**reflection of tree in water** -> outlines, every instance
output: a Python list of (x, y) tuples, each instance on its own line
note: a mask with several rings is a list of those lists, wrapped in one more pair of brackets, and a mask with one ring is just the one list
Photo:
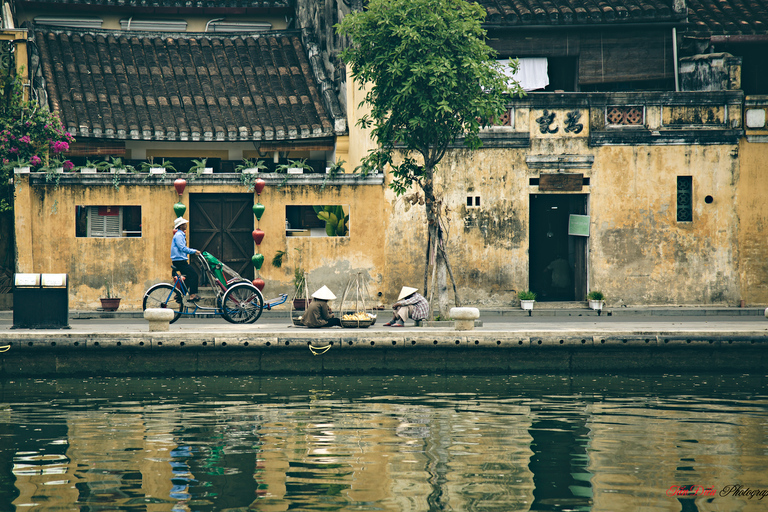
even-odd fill
[(532, 412), (537, 414), (537, 418), (532, 421), (529, 432), (532, 437), (531, 448), (533, 454), (530, 459), (529, 468), (533, 475), (534, 489), (533, 493), (534, 499), (530, 511), (558, 511), (564, 509), (589, 511), (592, 504), (591, 474), (587, 468), (589, 461), (587, 453), (588, 436), (589, 430), (586, 426), (587, 417), (574, 414), (570, 414), (564, 419), (562, 412), (558, 412), (558, 419), (547, 419), (549, 411), (541, 410)]

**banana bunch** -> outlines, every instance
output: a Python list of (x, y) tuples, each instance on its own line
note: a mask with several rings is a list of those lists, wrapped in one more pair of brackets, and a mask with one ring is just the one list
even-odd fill
[(328, 236), (348, 236), (348, 231), (349, 215), (344, 213), (342, 205), (327, 205), (323, 206), (313, 206), (318, 218), (326, 223), (325, 228)]
[(346, 314), (342, 316), (342, 319), (345, 320), (366, 321), (371, 320), (373, 316), (363, 311), (359, 311), (352, 314)]

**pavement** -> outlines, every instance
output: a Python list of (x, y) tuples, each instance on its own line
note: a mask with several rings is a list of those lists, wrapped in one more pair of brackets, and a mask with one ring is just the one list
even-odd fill
[[(474, 331), (461, 331), (465, 334), (500, 333), (513, 333), (519, 335), (567, 334), (571, 336), (620, 335), (665, 335), (732, 336), (738, 334), (745, 336), (768, 337), (768, 321), (763, 307), (634, 307), (608, 308), (599, 313), (585, 307), (579, 308), (570, 303), (560, 307), (551, 305), (537, 308), (529, 313), (518, 308), (492, 308), (480, 309), (480, 318)], [(169, 327), (169, 335), (254, 333), (261, 336), (271, 333), (287, 337), (305, 338), (310, 334), (321, 338), (359, 335), (370, 338), (375, 333), (397, 336), (407, 333), (444, 333), (453, 337), (457, 332), (452, 321), (428, 322), (418, 326), (409, 321), (404, 328), (385, 327), (389, 312), (380, 310), (378, 322), (366, 329), (308, 329), (291, 325), (287, 310), (264, 311), (259, 320), (253, 324), (230, 324), (220, 317), (183, 317)], [(141, 311), (70, 311), (68, 329), (33, 329), (13, 328), (13, 311), (0, 311), (0, 342), (20, 337), (73, 334), (112, 335), (149, 333), (149, 329)]]

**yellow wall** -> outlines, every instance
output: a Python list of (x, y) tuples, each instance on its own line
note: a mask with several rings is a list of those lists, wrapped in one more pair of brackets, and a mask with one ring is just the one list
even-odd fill
[(768, 143), (751, 143), (742, 138), (739, 154), (740, 170), (736, 197), (739, 216), (739, 230), (740, 284), (744, 291), (742, 297), (749, 304), (768, 304), (768, 200)]
[[(17, 272), (68, 273), (70, 282), (70, 309), (94, 309), (101, 306), (98, 300), (104, 294), (105, 280), (114, 282), (114, 290), (123, 298), (121, 309), (140, 309), (143, 292), (153, 284), (170, 279), (170, 245), (175, 215), (171, 206), (180, 199), (169, 178), (166, 183), (150, 182), (136, 185), (122, 184), (118, 191), (110, 184), (86, 186), (63, 181), (56, 190), (53, 184), (30, 186), (27, 177), (19, 177), (16, 194)], [(283, 178), (275, 176), (259, 198), (267, 209), (258, 225), (266, 234), (259, 251), (266, 257), (261, 273), (267, 284), (264, 291), (266, 299), (282, 293), (292, 293), (293, 268), (298, 262), (296, 248), (301, 249), (301, 263), (310, 274), (310, 293), (324, 284), (328, 285), (340, 298), (348, 279), (362, 272), (373, 281), (371, 291), (382, 281), (382, 270), (385, 266), (381, 234), (385, 223), (381, 202), (381, 185), (327, 186), (321, 195), (318, 185), (287, 185), (278, 190), (277, 185)], [(140, 205), (142, 209), (142, 238), (75, 238), (76, 205)], [(285, 237), (285, 207), (293, 205), (350, 204), (350, 237)], [(241, 184), (211, 185), (192, 182), (187, 185), (181, 200), (189, 208), (189, 193), (242, 193), (247, 191)], [(278, 249), (288, 252), (282, 268), (273, 268), (270, 262)], [(195, 227), (190, 225), (188, 239)]]

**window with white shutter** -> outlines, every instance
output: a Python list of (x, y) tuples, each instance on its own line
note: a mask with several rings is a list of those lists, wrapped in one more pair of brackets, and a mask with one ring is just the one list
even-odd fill
[(76, 223), (76, 237), (97, 237), (101, 238), (124, 237), (141, 237), (141, 206), (77, 206)]

